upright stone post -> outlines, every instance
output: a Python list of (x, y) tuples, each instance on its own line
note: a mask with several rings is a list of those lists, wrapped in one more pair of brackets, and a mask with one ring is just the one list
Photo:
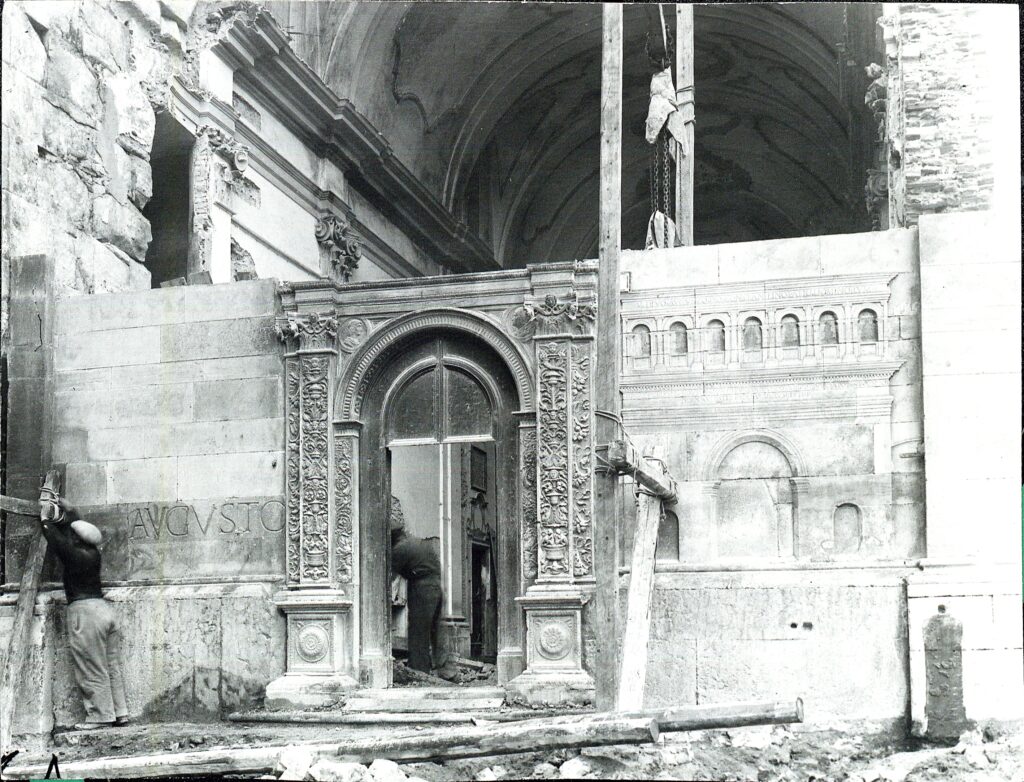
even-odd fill
[(278, 322), (278, 333), (286, 347), (286, 496), (287, 504), (285, 589), (274, 597), (277, 605), (285, 613), (287, 637), (286, 673), (267, 686), (267, 705), (274, 708), (323, 706), (336, 701), (338, 692), (358, 686), (354, 675), (352, 593), (352, 484), (353, 442), (342, 430), (331, 435), (332, 410), (337, 360), (337, 322), (333, 313), (291, 313)]
[[(522, 514), (528, 528), (523, 530), (524, 577), (529, 585), (524, 595), (516, 599), (526, 612), (527, 640), (526, 671), (506, 685), (512, 695), (529, 703), (592, 703), (595, 683), (583, 667), (582, 608), (589, 598), (594, 581), (593, 540), (593, 326), (596, 310), (595, 301), (581, 301), (575, 289), (566, 296), (549, 295), (526, 300), (524, 308), (537, 327), (534, 339), (537, 390), (536, 433), (525, 425), (520, 433), (521, 467), (536, 470), (535, 480), (524, 479), (523, 501), (536, 498), (536, 511)], [(535, 443), (536, 457), (526, 452)]]

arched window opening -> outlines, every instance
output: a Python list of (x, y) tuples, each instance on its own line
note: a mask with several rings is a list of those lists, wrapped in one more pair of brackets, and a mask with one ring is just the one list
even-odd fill
[(671, 343), (671, 349), (672, 355), (679, 356), (686, 355), (688, 352), (687, 329), (684, 323), (676, 322), (670, 326)]
[(833, 552), (838, 555), (856, 553), (860, 549), (862, 542), (862, 531), (861, 510), (857, 505), (850, 503), (842, 503), (835, 509), (833, 517)]
[(858, 326), (859, 338), (861, 342), (878, 342), (878, 333), (877, 314), (871, 309), (863, 309), (858, 316)]
[(781, 344), (783, 348), (799, 347), (800, 343), (799, 326), (799, 319), (794, 315), (788, 314), (782, 317), (780, 333), (781, 339)]
[(839, 340), (838, 329), (838, 321), (836, 315), (830, 311), (826, 311), (821, 314), (819, 318), (819, 340), (822, 345), (831, 345), (838, 344)]
[(725, 329), (724, 324), (721, 320), (715, 319), (708, 322), (707, 326), (708, 340), (708, 351), (712, 353), (725, 353)]
[(675, 513), (671, 511), (665, 511), (660, 521), (656, 549), (656, 561), (679, 561), (679, 521)]
[(633, 327), (632, 332), (634, 344), (634, 355), (638, 358), (649, 358), (652, 352), (651, 343), (651, 331), (649, 327), (643, 324), (639, 324)]
[(743, 347), (744, 351), (760, 351), (763, 343), (761, 322), (758, 318), (752, 317), (745, 321), (743, 329)]

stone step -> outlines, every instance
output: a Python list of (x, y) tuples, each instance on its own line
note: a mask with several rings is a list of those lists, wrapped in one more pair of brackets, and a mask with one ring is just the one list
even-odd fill
[(345, 703), (345, 710), (349, 712), (384, 712), (407, 713), (426, 713), (435, 712), (497, 710), (503, 705), (505, 699), (503, 697), (447, 699), (397, 699), (354, 696), (350, 696)]
[(461, 702), (465, 700), (504, 698), (505, 692), (503, 688), (483, 686), (463, 687), (450, 686), (452, 687), (398, 687), (382, 689), (359, 689), (351, 692), (348, 699), (369, 698), (385, 701), (430, 701), (434, 700), (459, 701), (461, 707)]

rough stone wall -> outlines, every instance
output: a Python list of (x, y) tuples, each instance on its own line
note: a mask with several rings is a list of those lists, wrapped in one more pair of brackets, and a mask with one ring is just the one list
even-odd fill
[(155, 122), (154, 108), (165, 105), (169, 75), (180, 53), (184, 20), (161, 16), (161, 4), (153, 0), (110, 2), (87, 0), (80, 2), (7, 2), (3, 8), (2, 76), (3, 84), (3, 264), (4, 311), (0, 344), (6, 344), (10, 258), (28, 255), (49, 255), (55, 259), (53, 287), (57, 295), (149, 288), (150, 276), (142, 264), (151, 237), (149, 223), (141, 213), (152, 193), (150, 156)]
[(997, 62), (1007, 54), (1000, 27), (1018, 24), (1012, 8), (1010, 15), (986, 5), (922, 3), (909, 3), (887, 8), (886, 22), (889, 63), (890, 214), (893, 226), (916, 226), (919, 215), (943, 212), (984, 210), (993, 206), (994, 184), (1001, 153), (996, 147), (996, 135), (1005, 131), (1004, 102), (1008, 99), (1012, 107), (1018, 100), (1012, 85), (1016, 83), (1016, 73), (999, 69)]

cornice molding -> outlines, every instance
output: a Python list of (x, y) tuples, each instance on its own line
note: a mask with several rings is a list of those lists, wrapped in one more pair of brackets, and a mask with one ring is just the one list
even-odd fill
[(839, 364), (834, 366), (788, 367), (749, 369), (706, 370), (696, 374), (684, 374), (679, 372), (625, 376), (620, 383), (623, 393), (654, 392), (669, 394), (691, 391), (701, 396), (707, 395), (709, 386), (742, 386), (749, 387), (817, 383), (888, 381), (903, 365), (903, 361), (873, 361), (853, 364)]
[(236, 69), (235, 80), (307, 145), (339, 166), (345, 173), (347, 180), (401, 229), (439, 261), (461, 272), (484, 271), (500, 268), (490, 249), (444, 206), (394, 154), (386, 138), (346, 99), (337, 97), (306, 63), (302, 62), (290, 47), (286, 35), (269, 14), (263, 13), (251, 24), (238, 24), (212, 49)]

